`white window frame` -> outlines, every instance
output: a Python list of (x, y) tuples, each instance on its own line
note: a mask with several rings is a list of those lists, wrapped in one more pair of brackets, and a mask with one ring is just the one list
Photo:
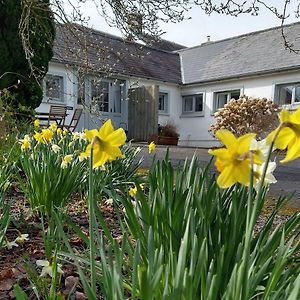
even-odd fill
[[(204, 116), (205, 112), (205, 93), (197, 93), (195, 94), (188, 94), (182, 95), (182, 113), (181, 117), (200, 117)], [(196, 111), (196, 97), (200, 97), (198, 96), (202, 96), (202, 111)], [(192, 98), (192, 110), (188, 111), (185, 110), (185, 99), (187, 98)]]
[[(158, 113), (161, 115), (169, 115), (169, 103), (170, 105), (169, 96), (169, 92), (165, 91), (159, 91), (159, 99), (160, 97), (162, 95), (164, 95), (164, 109), (159, 109), (159, 102), (158, 103)], [(158, 102), (159, 100), (158, 98)]]
[[(300, 87), (300, 81), (296, 81), (288, 82), (284, 81), (286, 82), (281, 82), (275, 83), (274, 102), (280, 106), (282, 108), (286, 107), (287, 108), (291, 108), (300, 106), (300, 101), (298, 102), (295, 101), (296, 89), (296, 87)], [(291, 103), (280, 104), (279, 97), (279, 92), (281, 87), (283, 87), (284, 86), (293, 86), (292, 92), (292, 96)]]
[(229, 102), (232, 98), (231, 93), (239, 91), (240, 93), (240, 97), (241, 95), (241, 89), (237, 88), (238, 89), (233, 89), (222, 91), (218, 91), (214, 92), (213, 103), (213, 113), (214, 113), (219, 109), (225, 107), (223, 106), (218, 106), (218, 96), (221, 95), (227, 95), (226, 103), (225, 104), (229, 103)]
[[(49, 73), (47, 74), (46, 74), (44, 78), (43, 83), (44, 102), (53, 103), (64, 103), (65, 101), (65, 88), (66, 82), (64, 74)], [(47, 95), (47, 79), (51, 77), (54, 78), (59, 78), (61, 82), (60, 85), (60, 98), (52, 97)]]

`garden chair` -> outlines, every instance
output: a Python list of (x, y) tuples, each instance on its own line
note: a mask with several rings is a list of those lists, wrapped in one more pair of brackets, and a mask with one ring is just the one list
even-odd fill
[(64, 127), (69, 131), (74, 132), (77, 126), (79, 121), (82, 114), (83, 109), (81, 108), (76, 108), (73, 115), (71, 120), (69, 124), (70, 125), (65, 125)]
[(49, 126), (51, 121), (55, 121), (58, 127), (63, 128), (65, 124), (65, 119), (67, 115), (67, 107), (62, 105), (51, 105), (50, 107), (48, 119), (48, 126)]

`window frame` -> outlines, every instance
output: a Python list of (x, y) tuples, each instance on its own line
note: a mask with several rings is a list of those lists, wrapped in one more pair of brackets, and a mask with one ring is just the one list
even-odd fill
[[(219, 109), (224, 107), (232, 98), (231, 94), (235, 92), (239, 91), (239, 98), (241, 95), (241, 90), (240, 88), (236, 88), (236, 89), (225, 90), (215, 91), (213, 97), (213, 113), (217, 112), (218, 110)], [(218, 104), (218, 96), (220, 95), (227, 95), (226, 103), (222, 106), (218, 107), (217, 102)]]
[[(281, 82), (275, 83), (275, 89), (274, 98), (274, 102), (280, 106), (278, 107), (283, 107), (281, 108), (288, 107), (286, 108), (292, 107), (296, 107), (300, 106), (300, 100), (295, 102), (296, 88), (300, 88), (300, 81), (289, 81), (287, 82)], [(291, 103), (285, 103), (281, 104), (280, 101), (279, 97), (280, 93), (280, 88), (284, 87), (285, 86), (293, 86), (292, 93)]]
[[(167, 91), (159, 91), (158, 102), (158, 113), (161, 115), (169, 115), (169, 103), (170, 105), (169, 96), (169, 92)], [(167, 96), (165, 98), (164, 104), (164, 108), (163, 110), (159, 109), (159, 100), (161, 95)]]
[[(203, 117), (205, 114), (205, 93), (203, 92), (199, 93), (187, 94), (182, 95), (182, 113), (181, 117)], [(192, 98), (192, 110), (189, 111), (185, 110), (185, 99), (187, 98)], [(196, 111), (196, 98), (202, 96), (202, 110), (200, 111)]]
[[(65, 93), (66, 95), (65, 88), (65, 84), (66, 86), (65, 80), (66, 82), (64, 74), (52, 73), (47, 73), (44, 78), (43, 81), (43, 102), (52, 103), (65, 103)], [(55, 78), (59, 78), (61, 82), (59, 86), (60, 88), (60, 92), (59, 90), (60, 96), (60, 98), (58, 98), (52, 97), (47, 95), (47, 79), (50, 77)]]

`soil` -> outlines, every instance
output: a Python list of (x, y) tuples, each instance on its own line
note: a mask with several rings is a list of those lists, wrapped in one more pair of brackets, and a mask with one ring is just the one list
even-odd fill
[[(42, 236), (42, 227), (40, 221), (32, 214), (28, 204), (20, 191), (16, 187), (9, 198), (9, 203), (11, 207), (11, 223), (6, 233), (6, 237), (9, 241), (13, 241), (19, 234), (29, 234), (29, 239), (22, 244), (9, 250), (5, 247), (0, 248), (0, 299), (15, 299), (13, 288), (14, 284), (18, 284), (26, 293), (30, 299), (38, 299), (35, 295), (28, 274), (33, 274), (33, 278), (40, 278), (41, 268), (36, 265), (36, 260), (46, 260), (45, 255), (44, 244)], [(71, 263), (65, 262), (62, 267), (63, 273), (60, 282), (59, 292), (67, 298), (80, 300), (87, 299), (85, 295), (75, 268)], [(88, 223), (87, 208), (85, 202), (76, 194), (67, 208), (67, 213), (77, 225), (79, 225), (82, 231), (88, 235)], [(117, 222), (117, 218), (112, 204), (107, 204), (103, 203), (100, 208), (106, 223), (115, 238), (121, 238), (122, 234)], [(80, 251), (84, 251), (85, 247), (83, 240), (76, 235), (70, 237), (69, 241), (73, 249)], [(98, 299), (103, 299), (100, 295)], [(50, 281), (52, 279), (46, 278)]]

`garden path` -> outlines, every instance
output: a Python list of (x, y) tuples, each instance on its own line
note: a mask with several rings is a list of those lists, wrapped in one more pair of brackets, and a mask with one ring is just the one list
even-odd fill
[[(282, 195), (289, 195), (292, 193), (294, 193), (290, 202), (290, 206), (300, 209), (300, 159), (293, 161), (286, 164), (282, 164), (278, 163), (274, 174), (278, 182), (272, 185), (269, 194), (271, 198), (275, 199)], [(190, 147), (174, 146), (169, 146), (169, 152), (171, 161), (174, 166), (182, 165), (186, 158), (191, 159), (195, 153), (201, 164), (202, 163), (205, 164), (210, 161), (211, 157), (208, 153), (208, 149)], [(134, 143), (133, 145), (137, 147), (141, 147), (142, 150), (138, 157), (143, 157), (142, 168), (149, 168), (152, 162), (153, 158), (153, 154), (148, 154), (148, 148), (146, 143)], [(164, 158), (167, 151), (167, 146), (157, 145), (155, 152), (155, 158), (158, 160), (162, 160)], [(278, 162), (282, 159), (282, 155), (277, 155), (276, 160)], [(212, 172), (215, 172), (214, 167), (212, 167)]]

